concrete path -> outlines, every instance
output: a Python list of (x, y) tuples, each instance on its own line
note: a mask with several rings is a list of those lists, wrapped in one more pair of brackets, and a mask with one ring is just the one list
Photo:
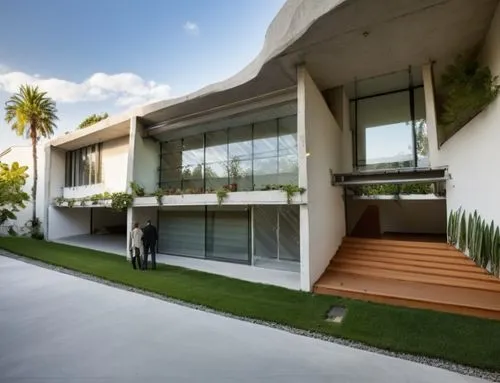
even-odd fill
[(269, 328), (194, 310), (9, 259), (0, 256), (0, 382), (204, 382), (306, 382), (310, 383), (323, 382), (403, 382), (410, 383), (419, 382), (460, 383), (481, 381), (443, 370), (300, 336)]

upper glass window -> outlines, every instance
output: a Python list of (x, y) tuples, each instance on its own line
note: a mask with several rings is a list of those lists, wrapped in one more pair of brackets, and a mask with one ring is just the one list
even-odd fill
[(401, 91), (377, 96), (372, 96), (356, 100), (352, 105), (356, 123), (356, 145), (357, 165), (358, 169), (370, 170), (375, 169), (399, 168), (423, 166), (428, 165), (427, 154), (427, 131), (425, 123), (425, 105), (423, 89), (419, 87), (413, 91), (413, 98), (410, 90)]
[(225, 187), (232, 191), (267, 190), (271, 189), (273, 185), (298, 184), (297, 137), (297, 118), (295, 114), (287, 117), (215, 131), (162, 143), (160, 167), (160, 187), (188, 193), (213, 192), (220, 188)]
[(65, 167), (65, 183), (66, 187), (70, 187), (83, 186), (101, 183), (101, 144), (95, 144), (90, 146), (85, 147), (72, 151), (66, 152)]

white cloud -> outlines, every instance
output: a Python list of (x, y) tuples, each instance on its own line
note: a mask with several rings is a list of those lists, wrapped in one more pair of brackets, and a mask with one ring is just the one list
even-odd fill
[(171, 88), (166, 84), (159, 84), (153, 81), (146, 81), (136, 74), (130, 73), (122, 73), (110, 75), (105, 73), (95, 73), (81, 83), (78, 83), (56, 78), (44, 78), (39, 75), (31, 75), (21, 72), (2, 72), (0, 66), (0, 89), (9, 93), (13, 93), (17, 92), (20, 86), (24, 84), (37, 85), (57, 102), (75, 103), (85, 101), (97, 101), (110, 100), (114, 101), (116, 105), (123, 106), (127, 106), (138, 105), (166, 99), (171, 96)]
[(183, 27), (185, 31), (189, 34), (194, 35), (199, 35), (200, 30), (198, 25), (196, 23), (189, 21), (187, 21), (184, 25)]

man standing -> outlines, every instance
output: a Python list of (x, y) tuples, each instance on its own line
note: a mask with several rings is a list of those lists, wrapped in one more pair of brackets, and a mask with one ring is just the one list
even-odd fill
[(130, 248), (132, 265), (135, 270), (137, 261), (137, 267), (141, 270), (141, 261), (140, 256), (142, 247), (143, 231), (139, 228), (139, 224), (135, 223), (133, 229), (130, 234)]
[(143, 230), (144, 254), (143, 269), (147, 269), (148, 253), (151, 252), (152, 270), (156, 269), (156, 245), (158, 237), (157, 229), (152, 225), (150, 220), (148, 220)]

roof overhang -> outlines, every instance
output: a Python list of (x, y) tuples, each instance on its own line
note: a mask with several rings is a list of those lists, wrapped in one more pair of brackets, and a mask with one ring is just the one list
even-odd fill
[(101, 121), (89, 127), (82, 129), (57, 137), (49, 142), (50, 146), (59, 148), (65, 150), (74, 150), (86, 146), (111, 140), (129, 135), (130, 127), (130, 116), (116, 116)]

